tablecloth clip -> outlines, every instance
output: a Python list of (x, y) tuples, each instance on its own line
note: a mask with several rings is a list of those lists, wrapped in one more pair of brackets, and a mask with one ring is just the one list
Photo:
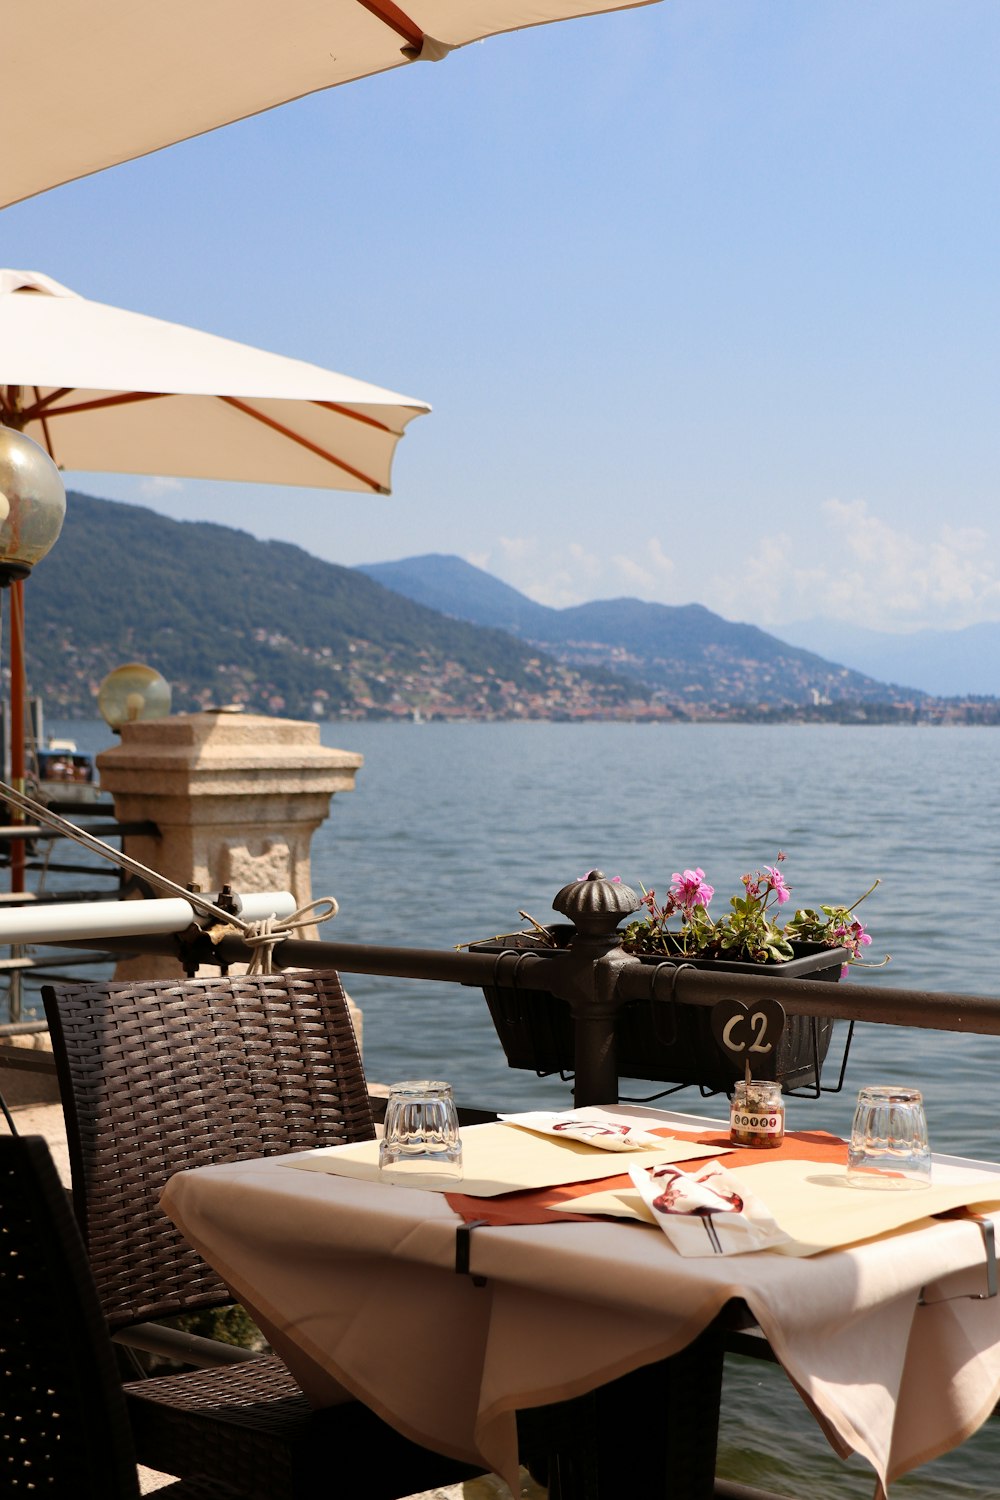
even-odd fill
[(485, 1286), (488, 1278), (471, 1273), (471, 1239), (473, 1230), (488, 1225), (488, 1220), (476, 1220), (460, 1224), (456, 1230), (455, 1273), (462, 1275), (470, 1275), (474, 1285), (478, 1287)]
[(966, 1219), (975, 1222), (979, 1228), (983, 1241), (986, 1263), (986, 1292), (959, 1294), (953, 1297), (936, 1298), (929, 1302), (924, 1296), (925, 1288), (921, 1288), (917, 1305), (926, 1306), (933, 1306), (943, 1302), (966, 1299), (973, 1300), (986, 1300), (996, 1297), (998, 1292), (997, 1264), (995, 1240), (995, 1227), (992, 1220), (965, 1210), (955, 1210), (935, 1216), (945, 1218)]

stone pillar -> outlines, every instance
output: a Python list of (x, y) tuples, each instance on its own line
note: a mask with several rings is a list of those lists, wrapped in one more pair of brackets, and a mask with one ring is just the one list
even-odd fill
[[(362, 755), (321, 746), (317, 724), (238, 713), (204, 712), (124, 725), (119, 744), (97, 756), (101, 787), (114, 797), (115, 815), (121, 822), (150, 821), (158, 826), (156, 837), (128, 837), (125, 852), (184, 887), (192, 881), (211, 897), (227, 882), (238, 892), (288, 889), (300, 906), (312, 899), (310, 856), (311, 836), (328, 814), (332, 794), (352, 790)], [(118, 964), (116, 979), (178, 977), (178, 963), (163, 957), (147, 956)], [(302, 931), (301, 936), (317, 936), (315, 928)]]

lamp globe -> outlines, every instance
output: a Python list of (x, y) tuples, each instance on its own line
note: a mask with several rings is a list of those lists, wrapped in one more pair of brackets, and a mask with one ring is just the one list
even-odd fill
[(164, 717), (169, 715), (171, 707), (171, 688), (166, 679), (154, 669), (143, 664), (132, 662), (115, 669), (104, 678), (98, 690), (98, 708), (109, 727), (118, 734), (125, 723)]
[(13, 428), (0, 425), (0, 587), (28, 576), (35, 564), (44, 557), (58, 538), (66, 512), (66, 496), (61, 474), (52, 459), (40, 445)]

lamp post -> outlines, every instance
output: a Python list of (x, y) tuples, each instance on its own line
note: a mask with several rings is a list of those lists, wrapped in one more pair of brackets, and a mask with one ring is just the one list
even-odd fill
[[(0, 587), (10, 587), (10, 779), (17, 790), (24, 792), (25, 762), (25, 689), (23, 581), (57, 539), (65, 517), (66, 499), (62, 478), (54, 462), (43, 448), (12, 426), (0, 426)], [(24, 845), (16, 840), (11, 851), (11, 891), (24, 890)]]
[(104, 678), (98, 692), (98, 708), (105, 721), (115, 733), (120, 734), (123, 724), (164, 717), (170, 714), (172, 695), (170, 685), (158, 671), (143, 664), (132, 662), (115, 669)]

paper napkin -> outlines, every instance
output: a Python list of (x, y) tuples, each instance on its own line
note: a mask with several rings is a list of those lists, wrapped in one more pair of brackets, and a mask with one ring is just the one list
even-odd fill
[(713, 1161), (689, 1173), (668, 1164), (630, 1168), (629, 1175), (654, 1219), (680, 1254), (687, 1257), (738, 1254), (781, 1245), (789, 1239), (764, 1204), (720, 1165)]
[(584, 1110), (557, 1112), (542, 1111), (499, 1115), (500, 1120), (538, 1133), (577, 1141), (601, 1150), (613, 1152), (630, 1152), (665, 1146), (664, 1137), (652, 1134), (629, 1122), (615, 1120), (604, 1114)]

